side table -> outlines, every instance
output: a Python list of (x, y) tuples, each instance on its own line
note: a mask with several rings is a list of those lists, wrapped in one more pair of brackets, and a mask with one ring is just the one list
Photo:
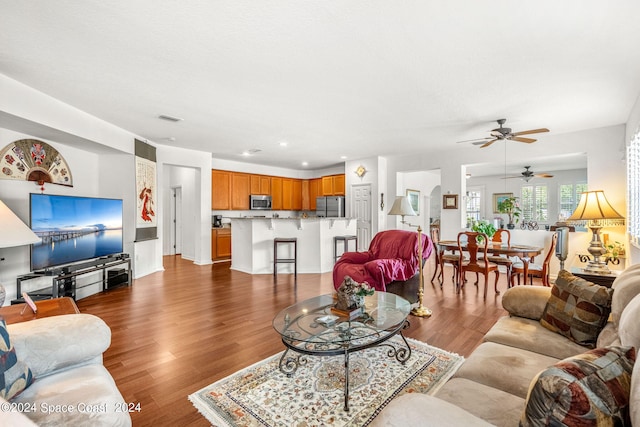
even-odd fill
[(603, 286), (610, 288), (617, 277), (621, 272), (617, 270), (611, 270), (609, 274), (603, 274), (585, 271), (583, 268), (575, 267), (571, 267), (571, 273), (576, 276), (584, 279), (590, 282)]
[(13, 324), (48, 317), (67, 314), (78, 314), (80, 312), (73, 299), (68, 297), (34, 301), (38, 311), (34, 314), (30, 307), (25, 303), (16, 304), (0, 308), (0, 316), (5, 319), (7, 324)]

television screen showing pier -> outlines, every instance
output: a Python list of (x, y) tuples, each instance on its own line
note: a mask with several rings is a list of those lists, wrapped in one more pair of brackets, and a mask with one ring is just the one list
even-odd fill
[(32, 194), (30, 210), (31, 227), (35, 234), (42, 239), (40, 243), (32, 245), (31, 258), (31, 267), (33, 271), (45, 269), (51, 267), (123, 252), (123, 232), (122, 223), (123, 213), (122, 200), (114, 199)]

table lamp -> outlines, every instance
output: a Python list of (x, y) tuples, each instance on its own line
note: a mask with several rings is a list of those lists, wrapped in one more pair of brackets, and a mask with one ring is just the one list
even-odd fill
[[(4, 248), (21, 246), (39, 242), (40, 238), (0, 200), (0, 248)], [(3, 306), (6, 293), (5, 288), (0, 283), (0, 306)], [(1, 262), (5, 258), (0, 258)]]
[(592, 239), (589, 246), (588, 251), (594, 258), (587, 263), (585, 271), (602, 274), (610, 273), (606, 263), (600, 259), (607, 251), (600, 238), (600, 231), (602, 227), (607, 226), (624, 225), (624, 217), (617, 212), (609, 203), (601, 189), (596, 191), (588, 191), (581, 194), (581, 198), (576, 209), (568, 219), (568, 222), (579, 225), (586, 225), (592, 232)]
[(423, 250), (422, 245), (422, 230), (419, 224), (417, 226), (409, 223), (403, 218), (406, 216), (417, 216), (407, 197), (403, 196), (397, 196), (388, 215), (401, 215), (401, 223), (408, 225), (412, 227), (417, 227), (418, 239), (418, 253), (419, 275), (419, 306), (415, 308), (410, 313), (419, 317), (428, 317), (432, 315), (432, 311), (429, 309), (423, 306), (424, 287), (423, 268), (423, 263), (422, 254)]

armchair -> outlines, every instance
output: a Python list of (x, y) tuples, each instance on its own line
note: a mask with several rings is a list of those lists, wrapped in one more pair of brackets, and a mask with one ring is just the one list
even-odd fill
[[(402, 296), (413, 303), (417, 301), (419, 284), (418, 263), (418, 236), (416, 232), (403, 230), (388, 230), (377, 233), (372, 240), (367, 252), (345, 252), (334, 266), (333, 273), (334, 286), (337, 290), (343, 281), (345, 276), (349, 276), (357, 282), (367, 282), (378, 291), (391, 292)], [(422, 262), (429, 258), (433, 249), (432, 245), (428, 236), (422, 233)]]

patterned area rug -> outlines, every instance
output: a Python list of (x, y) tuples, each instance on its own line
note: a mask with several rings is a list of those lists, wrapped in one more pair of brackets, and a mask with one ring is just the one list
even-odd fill
[[(277, 354), (189, 395), (189, 399), (199, 411), (216, 427), (231, 426), (366, 426), (393, 398), (406, 392), (435, 393), (456, 371), (464, 359), (460, 356), (428, 345), (416, 340), (407, 339), (413, 352), (404, 366), (394, 358), (387, 356), (388, 347), (372, 348), (351, 354), (349, 360), (350, 369), (349, 382), (349, 412), (344, 411), (344, 356), (318, 357), (308, 356), (306, 365), (300, 366), (291, 378), (280, 372), (278, 365), (281, 353)], [(397, 336), (389, 341), (397, 345), (401, 338)]]

